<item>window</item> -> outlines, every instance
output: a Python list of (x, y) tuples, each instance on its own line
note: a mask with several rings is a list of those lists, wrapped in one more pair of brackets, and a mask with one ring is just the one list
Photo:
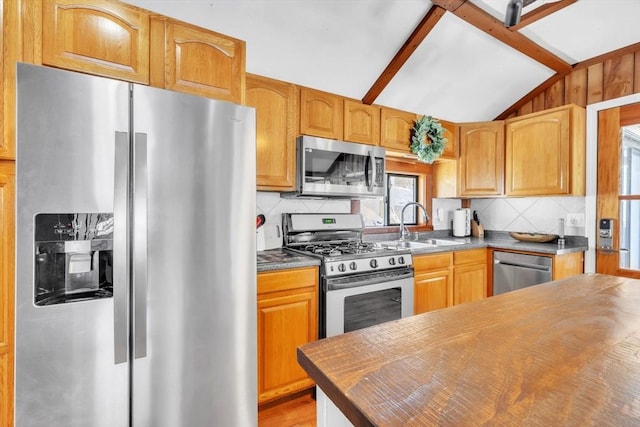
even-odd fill
[[(419, 177), (415, 175), (404, 175), (392, 173), (385, 174), (386, 194), (385, 198), (367, 199), (361, 201), (361, 211), (365, 218), (365, 226), (399, 225), (401, 222), (401, 213), (403, 208), (407, 203), (418, 201), (418, 191)], [(404, 224), (413, 225), (417, 224), (417, 207), (413, 206), (405, 211)]]
[[(385, 179), (386, 193), (384, 198), (364, 199), (359, 201), (359, 212), (363, 214), (366, 227), (372, 228), (376, 227), (382, 231), (387, 232), (394, 231), (382, 227), (388, 226), (396, 227), (400, 224), (402, 209), (408, 202), (420, 202), (430, 213), (431, 207), (431, 166), (423, 163), (409, 163), (387, 158)], [(422, 216), (417, 207), (413, 206), (406, 209), (404, 215), (404, 223), (408, 225), (425, 226)]]
[(619, 203), (620, 256), (619, 267), (625, 269), (640, 270), (640, 221), (637, 220), (640, 216), (640, 125), (623, 127), (621, 149)]

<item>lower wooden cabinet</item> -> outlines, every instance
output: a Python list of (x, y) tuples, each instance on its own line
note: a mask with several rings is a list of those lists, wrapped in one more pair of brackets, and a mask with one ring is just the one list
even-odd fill
[(15, 225), (14, 220), (15, 198), (15, 167), (13, 161), (0, 161), (0, 320), (0, 360), (0, 426), (13, 426), (13, 373), (14, 341), (13, 337), (14, 301), (14, 241)]
[(454, 252), (454, 281), (453, 304), (455, 305), (482, 299), (487, 296), (487, 250), (483, 248), (471, 250)]
[(451, 252), (445, 252), (427, 255), (418, 255), (413, 257), (414, 269), (414, 314), (418, 314), (463, 303), (481, 299), (487, 297), (487, 250), (482, 248), (470, 250)]
[(318, 267), (316, 267), (259, 273), (257, 282), (258, 292), (257, 302), (258, 336), (258, 403), (260, 404), (310, 388), (315, 384), (297, 362), (297, 347), (306, 343), (317, 340)]
[(450, 306), (453, 300), (453, 257), (451, 252), (428, 255), (413, 256), (414, 274), (414, 314), (418, 314)]

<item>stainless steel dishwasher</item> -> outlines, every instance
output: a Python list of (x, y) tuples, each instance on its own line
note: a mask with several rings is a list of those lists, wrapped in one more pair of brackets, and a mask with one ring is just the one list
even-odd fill
[(549, 257), (494, 251), (493, 258), (493, 294), (496, 295), (538, 284), (547, 282), (552, 280), (552, 259)]

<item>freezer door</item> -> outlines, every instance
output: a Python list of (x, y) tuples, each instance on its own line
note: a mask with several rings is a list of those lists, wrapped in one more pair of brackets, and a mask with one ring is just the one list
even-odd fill
[(257, 424), (255, 199), (255, 118), (253, 109), (223, 102), (141, 86), (134, 86), (134, 120), (135, 125), (133, 186), (137, 193), (133, 195), (134, 300), (133, 421), (134, 426), (251, 426)]
[(108, 236), (113, 224), (114, 198), (114, 148), (117, 130), (127, 139), (129, 124), (129, 84), (69, 72), (18, 63), (17, 134), (16, 300), (15, 425), (20, 427), (33, 426), (126, 426), (129, 418), (128, 363), (116, 364), (114, 352), (114, 307), (111, 289), (122, 290), (122, 283), (113, 283), (112, 247)]

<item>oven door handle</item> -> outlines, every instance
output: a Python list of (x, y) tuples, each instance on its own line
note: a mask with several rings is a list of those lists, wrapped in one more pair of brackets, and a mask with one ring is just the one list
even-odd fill
[(344, 276), (337, 278), (327, 278), (325, 284), (325, 291), (329, 291), (366, 286), (386, 282), (392, 282), (409, 279), (413, 280), (414, 274), (413, 268), (407, 268), (407, 269), (388, 271), (384, 272), (368, 273), (361, 276), (354, 277), (352, 276)]

